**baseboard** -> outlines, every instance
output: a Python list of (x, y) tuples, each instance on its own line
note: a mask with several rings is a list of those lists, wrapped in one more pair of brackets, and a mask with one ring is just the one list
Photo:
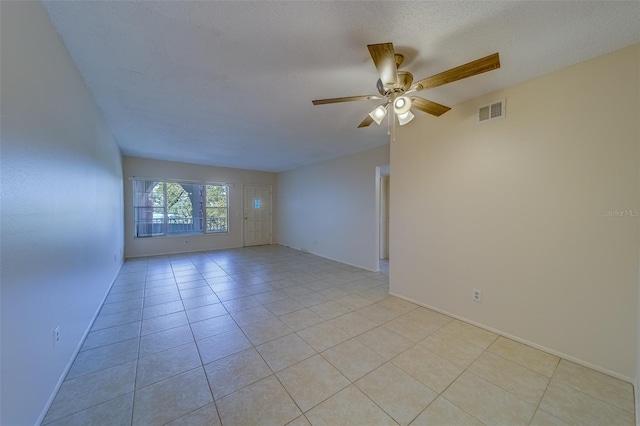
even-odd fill
[(204, 249), (198, 249), (179, 251), (164, 252), (160, 253), (148, 254), (143, 254), (131, 256), (127, 256), (125, 253), (125, 259), (133, 259), (150, 257), (161, 256), (166, 256), (184, 254), (192, 253), (213, 251), (220, 250), (226, 250), (231, 249), (242, 248), (243, 246), (232, 245), (232, 246), (219, 247)]
[(94, 314), (88, 326), (83, 334), (70, 359), (62, 373), (53, 391), (40, 415), (36, 421), (35, 426), (41, 425), (47, 413), (66, 377), (74, 362), (76, 357), (85, 341), (108, 295), (111, 290), (124, 262), (121, 262), (114, 276)]
[[(632, 384), (635, 383), (633, 379), (629, 377), (601, 367), (583, 360), (561, 352), (510, 334), (463, 317), (412, 299), (389, 291), (390, 295), (413, 303), (470, 324), (499, 335), (559, 357), (594, 370)], [(636, 400), (636, 409), (638, 408), (638, 404)]]
[(300, 248), (293, 246), (286, 245), (284, 244), (276, 243), (277, 245), (281, 245), (284, 247), (290, 248), (305, 253), (310, 254), (329, 260), (337, 262), (354, 267), (372, 272), (381, 272), (375, 270), (363, 267), (364, 266), (357, 265), (327, 256), (322, 255), (308, 250), (309, 249)]

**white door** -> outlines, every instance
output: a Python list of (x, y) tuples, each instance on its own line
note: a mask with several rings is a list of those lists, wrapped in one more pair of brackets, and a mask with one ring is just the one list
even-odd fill
[(271, 199), (271, 186), (246, 185), (244, 188), (244, 246), (264, 245), (272, 243), (271, 228), (272, 224)]

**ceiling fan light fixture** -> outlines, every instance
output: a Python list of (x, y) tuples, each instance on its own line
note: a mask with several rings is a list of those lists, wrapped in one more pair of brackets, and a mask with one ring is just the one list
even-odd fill
[(414, 115), (411, 111), (407, 110), (406, 112), (397, 115), (399, 124), (402, 126), (412, 121), (415, 116)]
[[(379, 95), (365, 95), (313, 100), (313, 105), (320, 105), (364, 100), (385, 99), (385, 104), (377, 107), (367, 115), (357, 128), (369, 127), (375, 121), (379, 126), (387, 115), (390, 136), (397, 123), (395, 118), (397, 114), (399, 125), (404, 125), (412, 121), (414, 117), (412, 109), (438, 117), (450, 110), (447, 106), (413, 95), (417, 91), (434, 88), (500, 68), (499, 52), (422, 79), (414, 83), (412, 73), (398, 69), (403, 61), (403, 55), (395, 52), (393, 43), (387, 43), (371, 44), (367, 46), (379, 77), (376, 84)], [(395, 140), (393, 135), (390, 140)]]
[(395, 113), (399, 115), (404, 114), (410, 110), (412, 103), (411, 99), (405, 96), (402, 96), (395, 99), (394, 104), (394, 109)]
[(382, 121), (385, 117), (387, 113), (387, 109), (385, 105), (381, 105), (377, 107), (373, 110), (373, 111), (369, 113), (369, 115), (374, 121), (378, 125), (380, 125)]

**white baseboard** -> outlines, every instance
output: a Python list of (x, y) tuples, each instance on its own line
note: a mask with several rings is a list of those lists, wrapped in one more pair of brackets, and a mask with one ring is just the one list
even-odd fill
[[(505, 332), (457, 315), (446, 311), (412, 299), (395, 293), (390, 292), (388, 294), (438, 312), (467, 323), (510, 339), (559, 357), (602, 373), (632, 384), (634, 382), (632, 378), (593, 364), (583, 360), (561, 352), (510, 334)], [(636, 409), (639, 407), (636, 402)]]
[(343, 260), (336, 259), (331, 257), (322, 255), (308, 250), (309, 249), (300, 248), (293, 246), (286, 245), (284, 244), (276, 243), (277, 245), (281, 245), (301, 252), (310, 254), (329, 260), (337, 262), (354, 267), (372, 272), (380, 272), (379, 270), (375, 270), (363, 267), (363, 266), (350, 263)]
[(66, 377), (75, 359), (86, 339), (108, 295), (111, 290), (122, 267), (123, 263), (122, 260), (111, 282), (89, 324), (82, 336), (79, 342), (71, 356), (65, 368), (61, 374), (57, 383), (43, 410), (36, 421), (35, 426), (40, 425), (44, 419), (47, 413)]
[(203, 252), (215, 251), (220, 250), (226, 250), (240, 248), (244, 246), (233, 245), (228, 246), (218, 247), (213, 248), (199, 249), (193, 249), (177, 251), (173, 251), (157, 253), (149, 254), (131, 255), (127, 256), (125, 252), (125, 259), (134, 259), (150, 257), (161, 256), (168, 256), (173, 255), (194, 253)]

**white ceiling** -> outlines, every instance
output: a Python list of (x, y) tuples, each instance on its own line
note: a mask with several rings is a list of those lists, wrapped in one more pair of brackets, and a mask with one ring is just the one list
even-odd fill
[[(355, 128), (381, 100), (312, 106), (311, 99), (376, 94), (377, 73), (366, 46), (374, 43), (393, 42), (397, 52), (406, 54), (402, 69), (412, 72), (416, 80), (499, 51), (501, 69), (419, 93), (420, 95), (449, 106), (640, 41), (640, 1), (566, 1), (544, 2), (535, 1), (335, 2), (283, 2), (279, 1), (183, 2), (112, 1), (80, 2), (47, 1), (43, 3), (125, 155), (269, 171), (281, 171), (389, 143), (385, 125), (359, 129)], [(416, 119), (427, 119), (418, 111)]]

